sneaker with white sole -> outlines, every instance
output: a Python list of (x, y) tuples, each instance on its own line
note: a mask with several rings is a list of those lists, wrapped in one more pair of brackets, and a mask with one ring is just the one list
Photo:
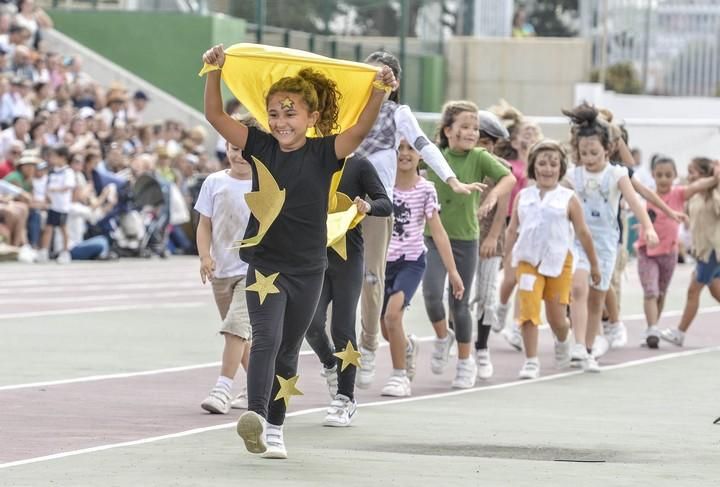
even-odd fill
[(406, 373), (409, 380), (412, 381), (414, 378), (416, 371), (417, 359), (419, 348), (417, 337), (411, 334), (407, 336), (409, 346), (409, 349), (406, 349)]
[(240, 416), (236, 428), (237, 433), (243, 440), (247, 450), (251, 453), (259, 454), (263, 453), (267, 450), (266, 435), (266, 420), (262, 417), (253, 411), (247, 411)]
[(595, 337), (592, 348), (592, 354), (596, 359), (602, 357), (608, 352), (610, 348), (610, 344), (607, 338), (603, 334)]
[(657, 326), (654, 325), (647, 328), (645, 332), (644, 337), (645, 344), (648, 348), (655, 349), (659, 348), (660, 336), (660, 332)]
[(493, 365), (491, 361), (489, 350), (477, 350), (476, 355), (477, 377), (482, 380), (487, 380), (491, 378), (494, 373), (494, 369)]
[(327, 385), (329, 394), (331, 398), (334, 398), (337, 393), (338, 385), (338, 378), (337, 365), (335, 365), (331, 368), (327, 368), (323, 365), (321, 369), (321, 374), (326, 380)]
[(49, 253), (48, 249), (40, 249), (36, 252), (35, 261), (37, 263), (47, 263), (49, 260)]
[(451, 384), (451, 388), (466, 389), (474, 387), (477, 379), (477, 367), (474, 358), (470, 357), (466, 359), (457, 359), (456, 375)]
[(628, 338), (627, 335), (627, 329), (625, 325), (622, 321), (614, 323), (604, 322), (603, 327), (604, 335), (608, 340), (610, 347), (614, 349), (626, 346)]
[(410, 382), (407, 376), (392, 375), (388, 380), (381, 392), (381, 396), (400, 397), (409, 397), (411, 394), (411, 387)]
[(247, 387), (244, 387), (238, 395), (232, 400), (231, 405), (233, 409), (248, 409), (248, 402)]
[(222, 387), (214, 387), (206, 398), (201, 404), (201, 408), (213, 414), (227, 414), (231, 408), (231, 397), (228, 390)]
[(60, 252), (56, 260), (57, 263), (63, 265), (70, 264), (72, 259), (71, 256), (70, 252), (66, 250)]
[(335, 427), (346, 427), (350, 425), (357, 409), (357, 404), (355, 400), (351, 400), (346, 396), (342, 394), (337, 394), (331, 403), (323, 423), (324, 426)]
[(494, 332), (502, 332), (506, 328), (507, 316), (510, 309), (510, 303), (504, 304), (499, 303), (497, 307), (496, 314), (497, 319), (495, 323), (492, 328)]
[(515, 322), (504, 328), (501, 333), (505, 339), (514, 349), (518, 351), (522, 351), (523, 347), (523, 342), (521, 329)]
[(571, 354), (570, 368), (582, 368), (585, 360), (588, 354), (586, 349), (583, 344), (575, 343), (572, 347)]
[(564, 342), (560, 342), (556, 338), (554, 347), (555, 355), (555, 364), (556, 368), (561, 369), (567, 368), (571, 362), (571, 341), (569, 335)]
[(518, 378), (522, 380), (528, 380), (537, 379), (540, 374), (540, 365), (538, 359), (530, 360), (526, 359), (521, 369), (518, 374)]
[(356, 382), (356, 386), (361, 389), (368, 389), (374, 380), (375, 372), (375, 360), (376, 352), (367, 349), (360, 345), (359, 350), (361, 354), (360, 365), (357, 372)]
[(25, 263), (34, 263), (36, 259), (36, 252), (30, 245), (26, 244), (19, 249), (17, 258), (18, 262)]
[(268, 424), (266, 430), (266, 444), (267, 446), (266, 451), (261, 454), (261, 457), (267, 459), (287, 459), (287, 451), (284, 442), (282, 426), (279, 426)]
[(660, 331), (660, 337), (664, 340), (677, 346), (681, 347), (683, 346), (685, 333), (684, 333), (679, 330), (671, 329), (667, 328)]
[(602, 372), (600, 366), (596, 358), (591, 354), (586, 354), (586, 359), (583, 363), (583, 369), (585, 372), (596, 373)]
[(435, 336), (434, 343), (434, 350), (431, 359), (431, 369), (434, 374), (439, 375), (443, 373), (446, 366), (447, 366), (451, 349), (455, 341), (455, 332), (448, 328), (447, 335), (443, 340)]

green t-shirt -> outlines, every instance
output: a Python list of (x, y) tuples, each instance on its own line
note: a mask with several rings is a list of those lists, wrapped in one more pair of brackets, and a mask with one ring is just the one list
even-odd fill
[[(450, 239), (469, 241), (479, 239), (479, 224), (476, 211), (479, 205), (480, 193), (474, 192), (470, 195), (457, 194), (435, 174), (429, 167), (427, 173), (427, 179), (435, 184), (441, 209), (440, 214), (441, 221)], [(457, 152), (446, 148), (441, 151), (460, 182), (466, 183), (481, 182), (486, 178), (496, 181), (510, 174), (509, 170), (484, 149), (476, 148), (468, 152)], [(429, 228), (425, 227), (425, 235), (430, 236)]]
[(15, 185), (21, 187), (25, 191), (31, 193), (32, 191), (32, 182), (28, 180), (26, 181), (18, 170), (16, 170), (5, 176), (4, 180)]

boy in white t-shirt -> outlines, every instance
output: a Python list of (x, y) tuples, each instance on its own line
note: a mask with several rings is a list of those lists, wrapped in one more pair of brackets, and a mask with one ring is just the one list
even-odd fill
[(76, 185), (76, 180), (74, 172), (69, 165), (70, 154), (68, 148), (64, 146), (56, 146), (49, 150), (49, 161), (51, 169), (47, 177), (46, 197), (49, 203), (46, 224), (41, 237), (41, 246), (37, 258), (38, 262), (47, 262), (49, 255), (49, 248), (54, 229), (59, 228), (62, 234), (63, 247), (59, 253), (57, 259), (58, 264), (68, 264), (72, 260), (68, 248), (67, 216), (71, 206), (73, 191)]
[(250, 211), (244, 198), (245, 194), (252, 191), (252, 168), (243, 157), (241, 148), (226, 144), (227, 155), (231, 168), (210, 174), (203, 183), (194, 209), (201, 214), (197, 230), (197, 245), (201, 263), (200, 275), (204, 284), (207, 279), (211, 282), (215, 299), (223, 324), (220, 331), (225, 340), (221, 369), (216, 385), (201, 405), (203, 409), (216, 414), (227, 414), (231, 408), (247, 409), (246, 389), (232, 400), (231, 392), (234, 378), (240, 364), (247, 370), (250, 349), (251, 329), (245, 298), (245, 281), (248, 265), (239, 258), (238, 250), (230, 250), (234, 242), (243, 238), (250, 215)]

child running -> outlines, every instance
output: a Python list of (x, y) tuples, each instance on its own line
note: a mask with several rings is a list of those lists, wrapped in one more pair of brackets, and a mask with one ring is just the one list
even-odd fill
[(699, 190), (689, 199), (688, 208), (692, 241), (692, 252), (697, 261), (696, 268), (687, 292), (687, 298), (682, 317), (677, 329), (665, 329), (660, 332), (661, 338), (677, 346), (683, 346), (686, 333), (697, 314), (701, 292), (707, 286), (715, 299), (720, 303), (720, 262), (718, 258), (720, 251), (720, 164), (702, 156), (692, 160), (688, 168), (688, 188), (694, 187)]
[[(253, 169), (253, 191), (258, 193), (258, 160), (285, 192), (285, 201), (279, 214), (257, 245), (240, 249), (240, 257), (249, 264), (246, 282), (246, 297), (253, 338), (248, 367), (248, 411), (239, 418), (237, 430), (249, 452), (262, 454), (264, 458), (287, 458), (282, 429), (287, 406), (278, 393), (283, 385), (284, 398), (293, 391), (288, 390), (296, 379), (299, 350), (320, 298), (327, 261), (327, 223), (328, 195), (332, 175), (342, 167), (344, 159), (352, 153), (367, 135), (379, 111), (387, 91), (395, 86), (395, 79), (390, 68), (380, 68), (372, 84), (370, 98), (355, 124), (337, 135), (308, 138), (305, 133), (313, 127), (320, 134), (330, 134), (337, 125), (338, 109), (338, 94), (335, 82), (308, 67), (294, 76), (282, 78), (270, 86), (265, 99), (271, 134), (240, 124), (224, 112), (220, 86), (220, 70), (207, 73), (204, 104), (206, 118), (231, 145), (240, 148)], [(211, 47), (203, 56), (204, 63), (222, 68), (226, 58), (222, 45)], [(261, 224), (253, 214), (246, 231), (246, 238), (256, 236)]]
[[(481, 183), (486, 177), (496, 183), (479, 206), (479, 194), (459, 195), (453, 192), (433, 170), (427, 170), (428, 181), (435, 183), (442, 206), (440, 218), (450, 240), (453, 256), (465, 288), (470, 290), (477, 266), (479, 239), (479, 217), (483, 218), (503, 200), (508, 200), (516, 179), (505, 166), (483, 148), (477, 146), (479, 135), (478, 107), (473, 103), (468, 101), (452, 101), (444, 105), (438, 130), (438, 145), (453, 170), (464, 183)], [(454, 331), (449, 329), (442, 297), (446, 286), (446, 270), (438, 249), (431, 238), (430, 232), (426, 231), (427, 267), (423, 281), (423, 294), (427, 313), (436, 334), (431, 366), (433, 373), (441, 375), (446, 367), (453, 342), (458, 341), (458, 359), (455, 377), (451, 385), (455, 388), (472, 388), (477, 380), (477, 368), (475, 359), (471, 356), (473, 325), (469, 304), (469, 292), (461, 299), (449, 296), (449, 309), (454, 325)]]
[(403, 315), (420, 283), (425, 269), (428, 237), (423, 244), (423, 229), (427, 223), (439, 259), (448, 273), (454, 299), (461, 300), (465, 289), (463, 281), (456, 267), (450, 242), (438, 214), (440, 208), (434, 185), (418, 174), (419, 155), (404, 139), (399, 146), (398, 167), (394, 192), (394, 222), (392, 236), (389, 246), (381, 324), (383, 337), (389, 341), (393, 371), (382, 391), (383, 396), (406, 397), (411, 395), (410, 374), (414, 373), (415, 365), (408, 362), (406, 357), (416, 358), (417, 344), (406, 336), (403, 325)]
[[(399, 83), (382, 105), (380, 113), (369, 134), (356, 151), (358, 155), (365, 157), (373, 164), (391, 201), (397, 172), (397, 152), (400, 140), (404, 138), (421, 156), (424, 162), (456, 193), (465, 194), (482, 190), (481, 186), (476, 184), (465, 184), (458, 179), (439, 150), (424, 134), (409, 106), (399, 104)], [(392, 217), (367, 216), (362, 223), (362, 229), (365, 239), (364, 255), (365, 273), (361, 297), (361, 319), (362, 329), (360, 337), (361, 365), (357, 377), (357, 385), (360, 389), (369, 387), (375, 376), (375, 358), (380, 330), (381, 309), (384, 297), (383, 287), (385, 279), (386, 256), (392, 232)], [(401, 80), (402, 69), (397, 58), (390, 53), (378, 51), (371, 54), (364, 62), (372, 65), (391, 68), (396, 80)]]
[[(326, 270), (319, 305), (305, 337), (323, 364), (323, 374), (326, 378), (332, 400), (323, 424), (327, 426), (345, 427), (350, 425), (357, 408), (354, 394), (356, 371), (355, 367), (338, 365), (338, 359), (333, 353), (343, 351), (349, 342), (357, 351), (356, 328), (356, 313), (363, 280), (363, 234), (359, 225), (346, 233), (346, 260), (331, 249), (327, 250), (328, 266)], [(353, 156), (347, 162), (337, 190), (354, 200), (360, 213), (380, 217), (388, 217), (392, 212), (392, 205), (372, 164), (365, 158)], [(325, 330), (328, 306), (332, 303), (331, 329), (332, 345)]]
[(584, 219), (582, 206), (572, 190), (558, 185), (568, 169), (566, 153), (556, 141), (544, 140), (534, 145), (529, 154), (527, 176), (537, 184), (526, 188), (517, 195), (507, 235), (507, 246), (512, 249), (512, 266), (517, 268), (519, 321), (521, 328), (526, 359), (519, 373), (519, 379), (534, 379), (539, 377), (540, 365), (537, 353), (541, 304), (545, 303), (546, 318), (555, 336), (555, 351), (556, 367), (563, 368), (570, 364), (570, 342), (567, 312), (572, 284), (574, 235), (576, 236), (588, 258), (592, 282), (596, 285), (600, 283), (600, 271), (591, 236)]
[[(218, 414), (227, 414), (231, 408), (247, 409), (247, 396), (246, 387), (234, 400), (231, 394), (234, 378), (241, 363), (247, 371), (251, 333), (245, 295), (245, 280), (248, 265), (240, 259), (236, 251), (230, 250), (234, 242), (243, 238), (251, 214), (244, 197), (252, 188), (252, 170), (239, 148), (226, 142), (225, 148), (230, 167), (209, 175), (202, 184), (195, 207), (200, 215), (197, 231), (197, 246), (201, 264), (200, 273), (202, 282), (210, 281), (218, 310), (223, 324), (220, 332), (225, 340), (220, 373), (215, 386), (200, 406), (208, 412)], [(257, 127), (252, 118), (244, 124)]]
[(650, 247), (655, 247), (658, 239), (649, 217), (632, 186), (626, 168), (609, 164), (610, 139), (607, 122), (601, 119), (596, 108), (585, 103), (570, 111), (563, 111), (572, 121), (573, 149), (579, 160), (579, 165), (574, 170), (571, 179), (576, 192), (581, 201), (586, 222), (590, 230), (600, 266), (601, 280), (589, 286), (590, 261), (582, 246), (576, 241), (574, 254), (578, 261), (573, 280), (571, 318), (576, 345), (572, 355), (580, 357), (579, 362), (587, 372), (601, 372), (596, 358), (592, 354), (593, 343), (598, 332), (606, 293), (609, 287), (616, 261), (619, 230), (617, 218), (620, 198), (625, 198), (646, 232), (646, 241)]

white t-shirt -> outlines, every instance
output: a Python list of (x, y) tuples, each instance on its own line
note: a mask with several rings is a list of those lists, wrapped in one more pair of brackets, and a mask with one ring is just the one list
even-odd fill
[(239, 276), (244, 276), (247, 272), (248, 265), (239, 258), (239, 253), (237, 249), (229, 250), (235, 241), (243, 239), (248, 221), (251, 214), (244, 197), (245, 194), (252, 191), (252, 180), (241, 180), (231, 177), (226, 169), (209, 175), (203, 183), (194, 209), (202, 215), (208, 217), (212, 223), (212, 234), (211, 255), (215, 262), (215, 277), (221, 278)]
[(76, 187), (76, 177), (74, 171), (68, 166), (52, 170), (48, 175), (47, 192), (50, 203), (50, 209), (57, 212), (64, 213), (69, 213), (72, 202), (73, 189)]

